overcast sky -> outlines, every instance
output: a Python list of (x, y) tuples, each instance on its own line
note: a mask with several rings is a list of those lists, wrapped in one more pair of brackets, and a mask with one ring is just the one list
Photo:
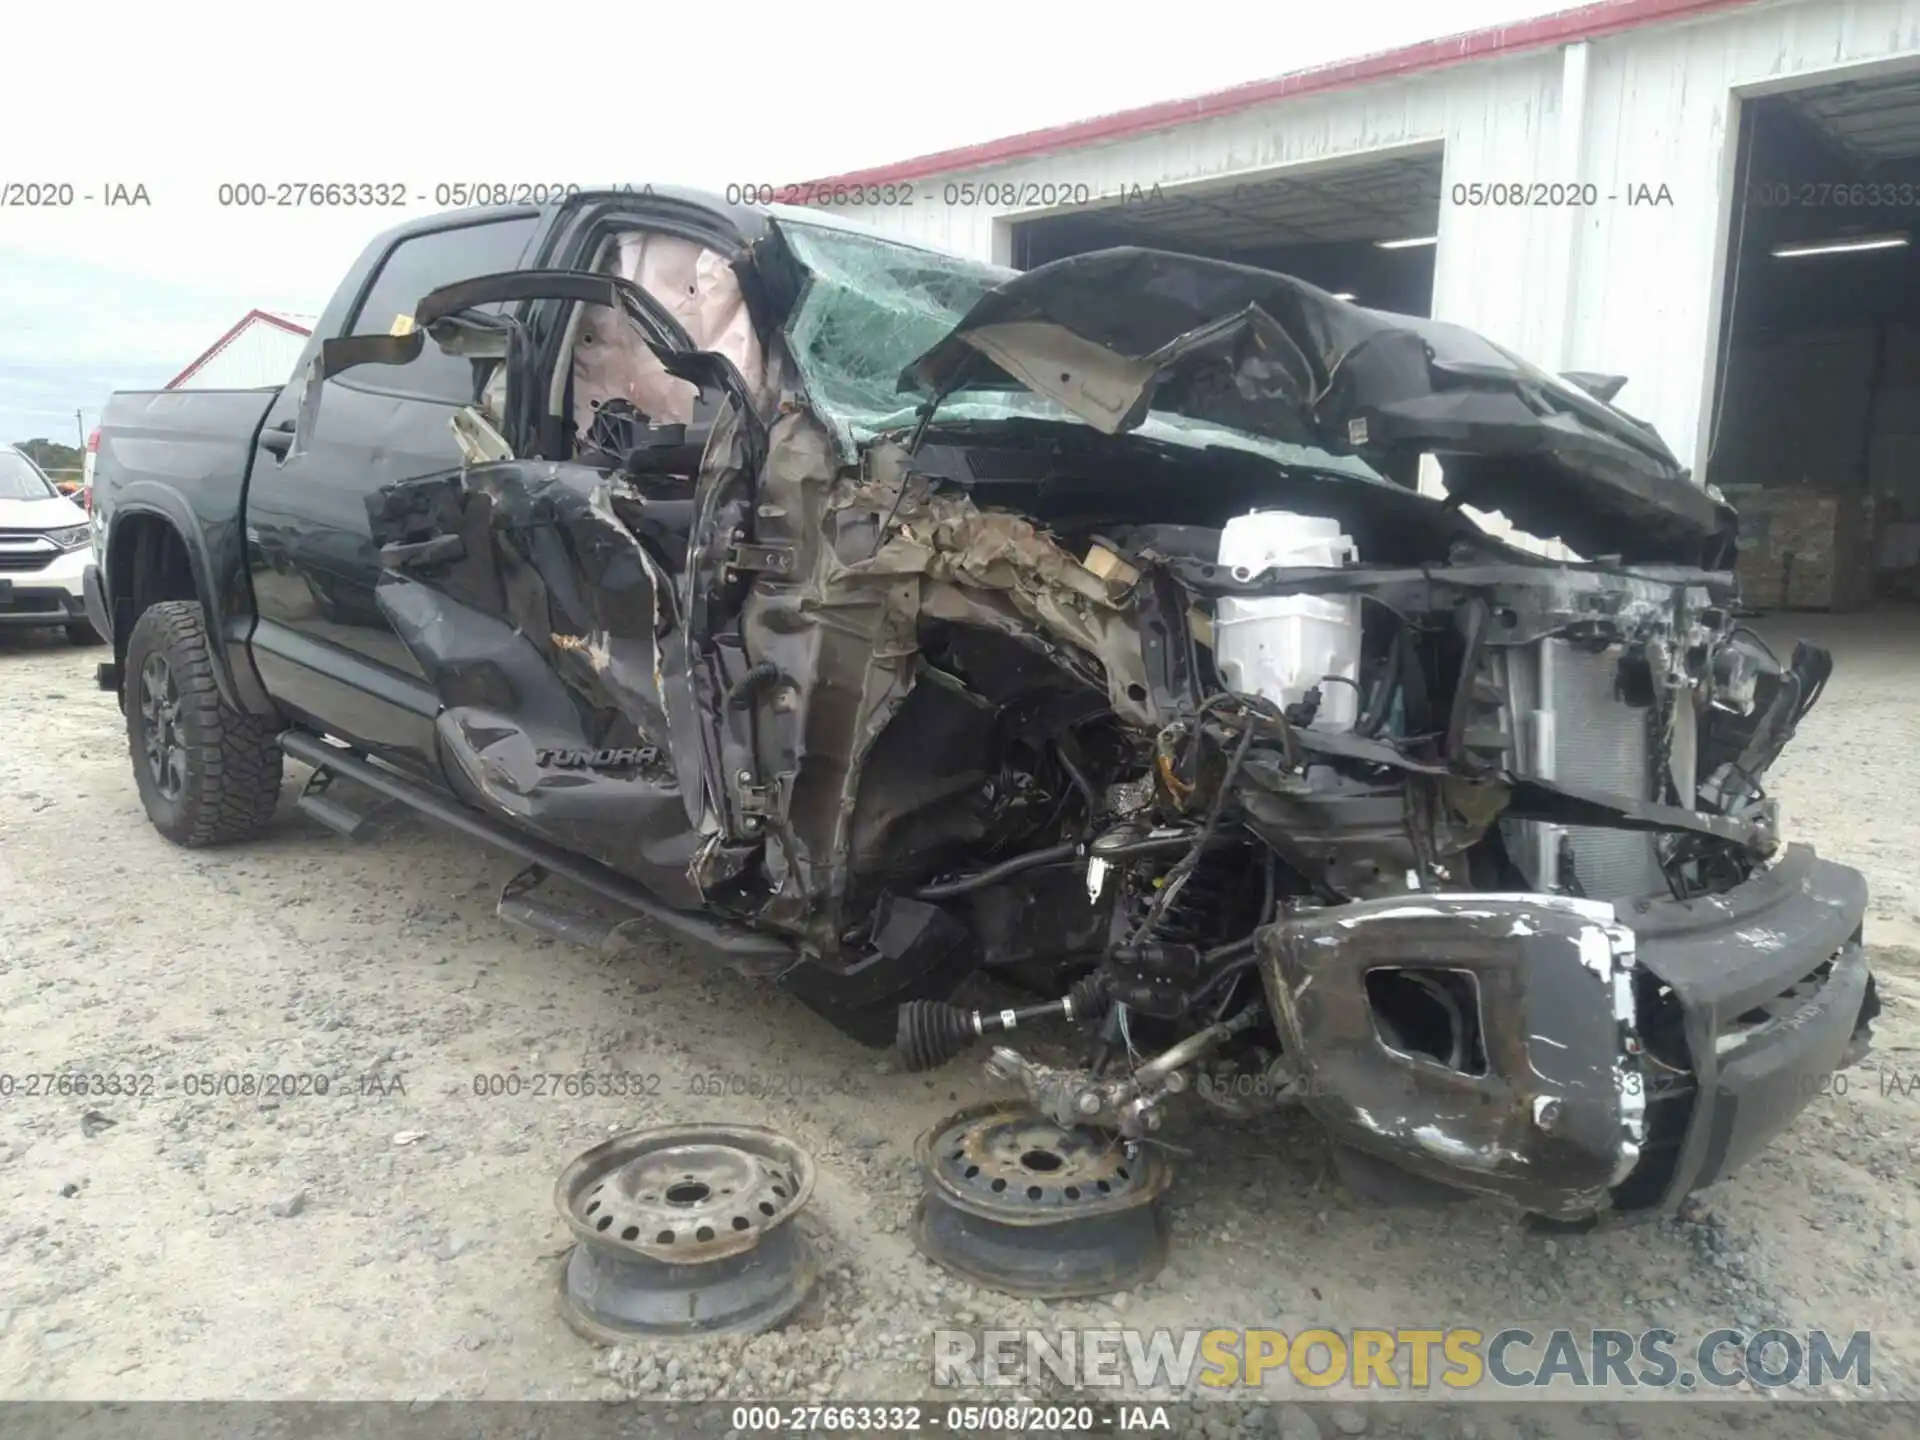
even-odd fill
[(474, 0), (455, 8), (339, 0), (323, 5), (14, 6), (0, 28), (8, 56), (0, 181), (69, 181), (81, 194), (144, 184), (150, 208), (0, 209), (0, 440), (75, 439), (77, 408), (90, 428), (111, 389), (160, 386), (252, 307), (317, 313), (343, 271), (373, 233), (432, 205), (395, 212), (222, 209), (216, 199), (221, 182), (403, 181), (414, 193), (457, 181), (652, 182), (710, 187), (821, 176), (1248, 81), (1565, 7), (1537, 0), (1354, 0), (1223, 5), (1192, 0), (1157, 12), (1077, 4), (971, 7), (860, 3), (668, 8), (552, 0), (533, 6)]

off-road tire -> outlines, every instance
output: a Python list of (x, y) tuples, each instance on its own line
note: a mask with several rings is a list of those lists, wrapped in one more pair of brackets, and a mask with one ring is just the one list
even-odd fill
[[(283, 757), (274, 740), (279, 727), (270, 720), (238, 711), (224, 703), (215, 681), (202, 607), (196, 602), (168, 601), (154, 605), (141, 614), (129, 638), (125, 664), (125, 705), (130, 753), (141, 799), (150, 821), (163, 836), (182, 846), (197, 847), (248, 839), (264, 828), (275, 811), (281, 787)], [(148, 744), (157, 732), (166, 738), (159, 748), (173, 763), (157, 775)], [(149, 695), (150, 680), (161, 673), (170, 678), (171, 697)], [(154, 715), (156, 700), (169, 719), (162, 727)]]

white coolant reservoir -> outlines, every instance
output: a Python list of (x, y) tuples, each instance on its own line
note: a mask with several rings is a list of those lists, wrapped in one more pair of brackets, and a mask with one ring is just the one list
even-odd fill
[[(1214, 632), (1214, 658), (1225, 684), (1234, 691), (1259, 694), (1284, 707), (1301, 701), (1309, 689), (1318, 684), (1322, 695), (1312, 728), (1350, 730), (1358, 713), (1357, 678), (1361, 639), (1360, 600), (1354, 596), (1299, 595), (1269, 598), (1222, 598), (1217, 602)], [(1228, 520), (1222, 534), (1218, 562), (1237, 579), (1248, 579), (1271, 567), (1336, 567), (1358, 560), (1356, 546), (1335, 520), (1282, 511), (1257, 511)]]

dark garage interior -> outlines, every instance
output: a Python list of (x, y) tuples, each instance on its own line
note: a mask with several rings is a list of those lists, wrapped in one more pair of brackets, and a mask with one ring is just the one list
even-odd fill
[(1878, 599), (1920, 598), (1920, 243), (1920, 71), (1909, 70), (1753, 100), (1743, 105), (1711, 447), (1704, 471), (1742, 512), (1740, 567), (1745, 597), (1755, 608), (1858, 610)]

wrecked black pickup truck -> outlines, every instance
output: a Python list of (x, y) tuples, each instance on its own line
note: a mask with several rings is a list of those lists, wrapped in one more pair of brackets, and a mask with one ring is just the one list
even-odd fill
[[(316, 767), (301, 804), (349, 830), (352, 792), (400, 801), (528, 861), (501, 902), (560, 931), (587, 918), (530, 894), (555, 877), (789, 989), (854, 1034), (926, 1069), (1009, 1029), (1053, 1025), (1075, 1066), (996, 1048), (987, 1063), (1053, 1117), (1148, 1137), (1167, 1121), (1302, 1105), (1363, 1189), (1496, 1195), (1561, 1222), (1667, 1207), (1751, 1156), (1864, 1047), (1878, 1004), (1862, 950), (1863, 877), (1782, 838), (1764, 777), (1829, 678), (1829, 655), (1805, 644), (1783, 659), (1736, 619), (1732, 511), (1612, 401), (1617, 379), (1547, 374), (1459, 326), (1361, 309), (1281, 274), (1147, 250), (1110, 249), (1020, 274), (886, 239), (819, 214), (743, 209), (689, 194), (586, 192), (556, 206), (437, 216), (379, 238), (343, 282), (290, 385), (274, 392), (117, 394), (101, 425), (89, 615), (115, 647), (101, 683), (120, 689), (141, 800), (162, 833), (189, 846), (244, 838), (274, 813), (284, 755)], [(975, 1011), (952, 1001), (979, 971), (1026, 1003)], [(1464, 509), (1491, 513), (1582, 558), (1546, 559)], [(1403, 482), (1423, 455), (1444, 473), (1444, 500)]]

